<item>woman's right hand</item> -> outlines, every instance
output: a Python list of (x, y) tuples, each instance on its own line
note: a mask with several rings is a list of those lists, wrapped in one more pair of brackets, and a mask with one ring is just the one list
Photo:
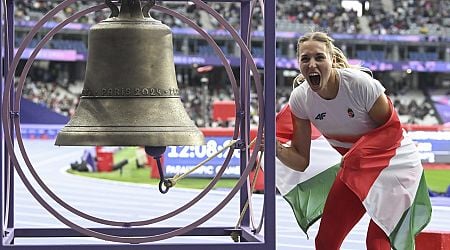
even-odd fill
[[(275, 152), (278, 157), (279, 152), (285, 148), (280, 141), (276, 139), (275, 141), (276, 143), (275, 148)], [(264, 134), (262, 134), (262, 138), (261, 142), (260, 151), (263, 152), (265, 151), (265, 141)]]

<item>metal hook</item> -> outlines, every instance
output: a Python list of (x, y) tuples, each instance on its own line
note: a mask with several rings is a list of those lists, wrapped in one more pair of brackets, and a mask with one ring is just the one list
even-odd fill
[[(174, 186), (174, 185), (171, 180), (167, 179), (160, 179), (159, 186), (159, 191), (164, 194), (168, 192), (170, 188)], [(166, 188), (164, 189), (163, 190), (163, 185)]]
[[(159, 183), (159, 191), (163, 194), (167, 193), (169, 189), (169, 187), (165, 185), (165, 180), (163, 180), (161, 179)], [(165, 186), (165, 189), (163, 189), (163, 186)]]
[(156, 161), (160, 178), (159, 185), (159, 191), (164, 194), (168, 192), (169, 188), (173, 187), (174, 185), (172, 181), (165, 178), (164, 176), (164, 172), (162, 168), (161, 158), (164, 153), (166, 149), (166, 147), (165, 146), (153, 147), (149, 146), (145, 146), (144, 149), (147, 154), (153, 157)]
[(149, 12), (151, 8), (155, 5), (155, 0), (149, 0), (142, 8), (142, 10), (144, 17), (148, 18), (151, 17)]
[(114, 3), (113, 4), (111, 0), (105, 0), (105, 4), (110, 8), (111, 12), (110, 16), (108, 17), (110, 18), (114, 17), (118, 17), (119, 13), (119, 9)]

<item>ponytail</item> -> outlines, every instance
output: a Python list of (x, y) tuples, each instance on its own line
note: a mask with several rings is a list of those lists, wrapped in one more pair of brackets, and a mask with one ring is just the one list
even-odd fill
[(333, 62), (332, 67), (335, 68), (348, 68), (352, 67), (349, 63), (347, 58), (342, 51), (342, 50), (337, 47), (333, 45), (332, 44), (333, 52), (332, 50)]

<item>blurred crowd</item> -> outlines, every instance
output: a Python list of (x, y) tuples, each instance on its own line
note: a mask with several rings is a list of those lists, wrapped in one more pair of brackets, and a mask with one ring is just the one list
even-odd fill
[(32, 81), (29, 77), (26, 81), (22, 94), (23, 97), (32, 101), (35, 103), (51, 109), (56, 112), (66, 116), (70, 116), (74, 114), (77, 105), (79, 101), (79, 95), (73, 93), (59, 84), (55, 82)]
[[(311, 0), (307, 1), (287, 0), (277, 0), (277, 30), (303, 32), (314, 30), (321, 30), (332, 33), (408, 34), (448, 35), (450, 27), (450, 5), (447, 0), (371, 0), (369, 10), (363, 8), (362, 14), (355, 10), (342, 7), (340, 0)], [(53, 73), (37, 68), (27, 80), (23, 94), (27, 98), (53, 109), (58, 112), (69, 116), (73, 114), (82, 88), (82, 82), (72, 83), (53, 77), (48, 77)], [(234, 100), (230, 87), (210, 89), (196, 86), (182, 86), (181, 91), (181, 99), (188, 113), (198, 126), (225, 127), (234, 125), (232, 121), (217, 121), (212, 118), (211, 104), (219, 100)], [(419, 104), (415, 98), (400, 99), (392, 96), (396, 107), (406, 123), (430, 124), (437, 123), (431, 102), (422, 93)], [(207, 30), (222, 29), (217, 20), (211, 17), (192, 2), (186, 1), (173, 2), (169, 1), (157, 1), (157, 3), (185, 15), (202, 27)], [(15, 20), (36, 21), (62, 1), (42, 0), (26, 1), (15, 0)], [(232, 25), (238, 29), (240, 20), (240, 11), (238, 3), (225, 2), (209, 2), (210, 6), (219, 13)], [(60, 22), (73, 14), (77, 11), (94, 5), (96, 1), (77, 1), (56, 15), (52, 21)], [(262, 10), (259, 1), (252, 1), (254, 5), (251, 25), (253, 30), (263, 30)], [(109, 16), (110, 11), (106, 9), (80, 18), (77, 22), (89, 24), (95, 24)], [(172, 27), (184, 27), (184, 23), (174, 17), (152, 10), (151, 15)], [(277, 92), (277, 111), (287, 103), (291, 89), (287, 87), (278, 87)], [(258, 123), (258, 108), (256, 96), (252, 96), (250, 111), (253, 125)], [(359, 1), (364, 5), (364, 1)]]
[[(198, 86), (184, 86), (180, 91), (180, 97), (186, 111), (198, 127), (231, 127), (235, 126), (234, 119), (220, 120), (215, 120), (213, 116), (213, 102), (220, 101), (234, 100), (234, 96), (230, 88), (208, 89)], [(27, 78), (23, 92), (23, 97), (53, 110), (58, 113), (68, 116), (73, 115), (77, 106), (83, 85), (82, 82), (71, 83), (67, 85), (61, 85), (54, 82), (49, 82), (35, 81)], [(390, 96), (398, 112), (403, 123), (429, 125), (435, 125), (439, 123), (431, 101), (424, 93), (418, 90), (411, 90), (400, 95), (394, 94)], [(280, 111), (283, 106), (287, 104), (292, 89), (288, 87), (277, 87), (276, 100), (276, 112)], [(250, 100), (250, 120), (251, 126), (257, 126), (259, 117), (258, 100), (256, 93), (252, 93)]]
[(433, 107), (432, 101), (420, 92), (416, 91), (411, 91), (404, 96), (389, 96), (393, 101), (394, 106), (398, 113), (402, 123), (413, 124), (432, 125), (439, 124), (435, 111)]
[(381, 8), (373, 8), (366, 14), (369, 21), (369, 28), (372, 33), (381, 34), (410, 34), (439, 35), (448, 36), (448, 30), (450, 27), (450, 5), (448, 0), (410, 0), (394, 1), (392, 0), (392, 7), (388, 12)]
[[(318, 29), (333, 33), (361, 33), (384, 34), (418, 34), (447, 35), (447, 30), (450, 26), (450, 5), (447, 0), (403, 0), (399, 1), (389, 0), (382, 0), (360, 1), (363, 5), (362, 11), (341, 7), (341, 0), (311, 0), (307, 1), (287, 0), (277, 0), (276, 12), (277, 20), (277, 30), (284, 30), (302, 32)], [(168, 1), (157, 1), (158, 4), (185, 15), (205, 29), (221, 29), (220, 24), (208, 14), (197, 7), (193, 2), (187, 1), (174, 2)], [(16, 3), (15, 20), (38, 20), (46, 13), (57, 5), (60, 1), (45, 0), (25, 1), (17, 1)], [(238, 3), (220, 2), (208, 3), (212, 8), (224, 16), (227, 21), (235, 27), (239, 28), (240, 10)], [(54, 21), (60, 22), (80, 9), (84, 9), (95, 4), (95, 1), (77, 1), (54, 17)], [(263, 24), (262, 11), (258, 1), (253, 1), (254, 5), (252, 19), (252, 29), (257, 30), (263, 30)], [(109, 16), (110, 11), (106, 9), (100, 12), (92, 13), (79, 19), (78, 22), (92, 24), (97, 23)], [(152, 11), (152, 16), (172, 27), (184, 27), (184, 23), (173, 17), (160, 12)], [(370, 3), (368, 11), (364, 7), (365, 2)]]

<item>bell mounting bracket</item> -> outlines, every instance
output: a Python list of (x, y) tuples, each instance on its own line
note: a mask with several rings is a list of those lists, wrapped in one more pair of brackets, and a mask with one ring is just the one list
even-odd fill
[(141, 8), (141, 1), (139, 0), (123, 0), (118, 2), (121, 2), (121, 6), (120, 11), (117, 5), (111, 0), (105, 0), (105, 4), (109, 7), (111, 11), (110, 18), (117, 17), (119, 17), (143, 18), (144, 17), (149, 18), (151, 17), (149, 13), (150, 9), (155, 5), (155, 0), (148, 0)]

